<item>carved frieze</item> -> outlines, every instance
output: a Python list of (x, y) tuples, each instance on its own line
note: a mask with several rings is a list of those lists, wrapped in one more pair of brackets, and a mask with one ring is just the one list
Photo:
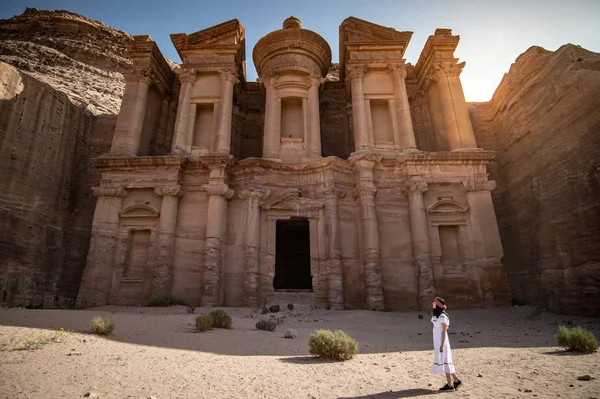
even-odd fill
[(395, 60), (402, 59), (402, 51), (373, 51), (369, 52), (361, 51), (357, 51), (355, 52), (351, 52), (349, 59), (352, 61), (369, 61), (386, 62), (391, 60)]
[(97, 197), (103, 196), (108, 197), (124, 197), (127, 195), (127, 191), (124, 187), (120, 186), (101, 186), (99, 187), (92, 187), (93, 194)]
[(493, 181), (481, 180), (467, 180), (462, 182), (463, 186), (467, 192), (478, 191), (490, 191), (494, 190), (496, 186), (496, 182), (492, 180)]

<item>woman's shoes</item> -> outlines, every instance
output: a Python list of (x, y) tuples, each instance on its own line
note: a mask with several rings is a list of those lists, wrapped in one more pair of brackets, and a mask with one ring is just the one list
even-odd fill
[(453, 385), (454, 390), (457, 390), (461, 385), (462, 387), (462, 381), (460, 380), (458, 380), (454, 382)]
[(446, 392), (451, 392), (455, 391), (455, 388), (453, 386), (449, 386), (447, 383), (446, 385), (438, 390)]

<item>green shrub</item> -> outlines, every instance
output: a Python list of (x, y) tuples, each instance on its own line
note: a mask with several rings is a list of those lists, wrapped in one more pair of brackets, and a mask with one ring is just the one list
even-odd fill
[(310, 336), (309, 343), (309, 354), (319, 357), (322, 357), (333, 360), (339, 360), (343, 361), (352, 359), (358, 352), (358, 343), (341, 330), (337, 330), (333, 332), (329, 330), (325, 330), (321, 329), (316, 331)]
[(163, 295), (165, 296), (156, 297), (149, 300), (147, 304), (148, 307), (168, 307), (176, 305), (182, 305), (187, 306), (187, 303), (174, 297), (173, 295)]
[(224, 311), (222, 310), (217, 310), (210, 313), (211, 318), (212, 317), (213, 321), (212, 325), (214, 328), (218, 328), (231, 329), (232, 327), (232, 320), (231, 316)]
[(205, 332), (213, 329), (213, 319), (211, 315), (201, 315), (196, 317), (196, 328), (197, 332)]
[(278, 324), (271, 320), (261, 320), (256, 323), (256, 328), (260, 330), (273, 331), (275, 331)]
[(560, 326), (556, 338), (558, 345), (568, 349), (566, 350), (587, 353), (592, 353), (598, 350), (598, 342), (593, 333), (581, 327), (569, 328), (565, 326)]
[(269, 311), (272, 313), (275, 313), (280, 312), (280, 305), (276, 304), (277, 305), (273, 305), (269, 307)]
[(103, 335), (108, 335), (112, 332), (114, 328), (114, 324), (110, 322), (111, 321), (101, 316), (97, 316), (92, 319), (91, 324), (92, 331), (96, 334)]

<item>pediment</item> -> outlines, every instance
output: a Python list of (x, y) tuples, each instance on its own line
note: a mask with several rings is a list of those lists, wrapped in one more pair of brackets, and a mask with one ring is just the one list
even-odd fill
[(262, 203), (261, 206), (264, 210), (284, 210), (298, 212), (303, 212), (319, 210), (324, 207), (324, 203), (320, 201), (303, 197), (302, 198), (298, 192), (294, 192), (285, 194), (281, 197), (273, 200)]
[(407, 46), (412, 36), (413, 32), (407, 31), (398, 31), (392, 28), (379, 25), (353, 17), (349, 17), (340, 25), (340, 41), (346, 44), (359, 43), (373, 43), (390, 44), (390, 42), (395, 42), (400, 45)]
[(245, 29), (239, 20), (234, 19), (188, 35), (182, 33), (170, 35), (173, 43), (181, 58), (184, 58), (183, 54), (188, 50), (211, 49), (245, 47)]
[(160, 212), (156, 208), (151, 205), (142, 203), (137, 203), (124, 208), (120, 213), (121, 218), (154, 218), (159, 216)]
[(436, 214), (461, 213), (466, 213), (469, 207), (457, 201), (448, 199), (444, 199), (436, 202), (428, 207), (427, 210), (429, 213)]

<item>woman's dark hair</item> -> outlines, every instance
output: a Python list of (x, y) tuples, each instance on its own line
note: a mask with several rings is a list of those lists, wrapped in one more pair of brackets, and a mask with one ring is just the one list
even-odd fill
[[(440, 317), (441, 314), (444, 313), (446, 314), (445, 310), (437, 305), (436, 304), (436, 308), (433, 309), (433, 315), (436, 317)], [(442, 304), (445, 305), (445, 303), (444, 299), (440, 297), (436, 297), (437, 301), (438, 301)]]

